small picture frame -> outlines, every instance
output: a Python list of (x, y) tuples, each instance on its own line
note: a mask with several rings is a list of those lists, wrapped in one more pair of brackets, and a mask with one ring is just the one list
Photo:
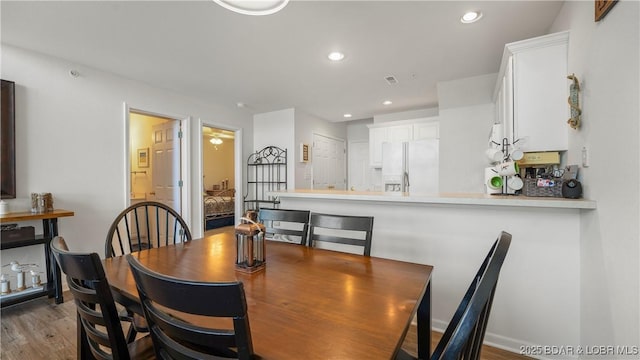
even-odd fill
[(617, 2), (617, 0), (595, 0), (595, 21), (597, 22), (603, 19), (611, 9)]
[(307, 144), (301, 143), (300, 146), (300, 162), (308, 162), (309, 160), (309, 145)]
[(142, 149), (138, 149), (138, 167), (141, 168), (148, 168), (150, 159), (149, 158), (149, 148), (140, 148)]

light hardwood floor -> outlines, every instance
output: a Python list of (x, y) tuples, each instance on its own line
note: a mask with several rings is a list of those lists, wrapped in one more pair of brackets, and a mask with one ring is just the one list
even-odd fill
[[(76, 359), (76, 320), (75, 305), (69, 292), (64, 293), (65, 303), (56, 306), (52, 300), (44, 298), (34, 300), (6, 308), (1, 310), (0, 317), (2, 328), (1, 333), (0, 360), (25, 360), (46, 359), (51, 360)], [(482, 360), (503, 360), (530, 359), (530, 358), (488, 346), (483, 346), (482, 355)], [(402, 347), (410, 353), (415, 353), (416, 345), (416, 334), (414, 326), (410, 331)], [(433, 347), (441, 337), (440, 333), (434, 332), (432, 337)]]

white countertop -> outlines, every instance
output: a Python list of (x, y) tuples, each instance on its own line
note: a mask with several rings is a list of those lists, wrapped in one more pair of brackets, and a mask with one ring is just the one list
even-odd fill
[(439, 204), (470, 205), (503, 206), (549, 208), (584, 209), (596, 209), (596, 201), (581, 199), (571, 199), (548, 197), (533, 197), (505, 195), (489, 195), (481, 193), (457, 193), (423, 194), (395, 193), (334, 190), (320, 190), (298, 189), (296, 190), (276, 191), (268, 192), (267, 195), (283, 198), (298, 198), (366, 201), (385, 202), (408, 203)]

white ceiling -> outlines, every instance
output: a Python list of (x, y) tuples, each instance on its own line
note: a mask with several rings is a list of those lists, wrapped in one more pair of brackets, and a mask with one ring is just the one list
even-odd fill
[[(233, 13), (209, 1), (103, 1), (99, 2), (1, 1), (1, 5), (1, 42), (51, 55), (203, 99), (233, 106), (240, 102), (245, 103), (247, 112), (258, 113), (294, 107), (330, 121), (343, 121), (343, 113), (353, 113), (351, 120), (369, 118), (374, 115), (437, 106), (436, 82), (450, 80), (497, 72), (505, 43), (546, 34), (563, 2), (503, 1), (490, 2), (474, 1), (293, 1), (281, 12), (273, 15), (254, 17)], [(469, 9), (480, 10), (485, 14), (479, 22), (469, 25), (462, 24), (458, 18)], [(343, 62), (331, 63), (325, 56), (335, 49), (347, 54)], [(389, 86), (384, 78), (393, 74), (400, 82)], [(389, 107), (381, 104), (387, 99), (394, 101)]]

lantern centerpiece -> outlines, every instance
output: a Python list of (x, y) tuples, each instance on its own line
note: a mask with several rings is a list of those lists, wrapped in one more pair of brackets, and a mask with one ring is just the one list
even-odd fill
[(241, 272), (252, 273), (263, 270), (266, 266), (264, 233), (265, 229), (264, 225), (257, 222), (257, 212), (249, 210), (241, 219), (241, 223), (236, 226), (235, 232), (237, 252), (236, 265), (236, 270)]

